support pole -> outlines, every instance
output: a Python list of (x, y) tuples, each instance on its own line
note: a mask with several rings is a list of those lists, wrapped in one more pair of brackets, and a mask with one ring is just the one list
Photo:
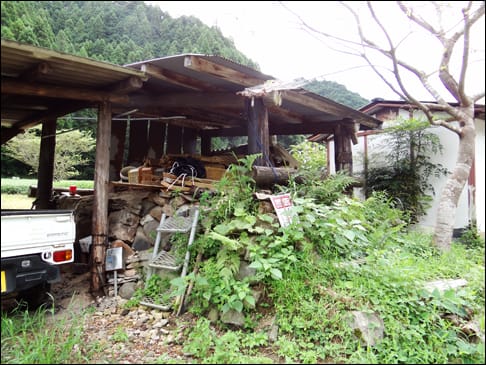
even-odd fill
[(100, 103), (98, 113), (97, 139), (94, 182), (94, 194), (92, 226), (92, 235), (93, 237), (91, 263), (91, 292), (96, 295), (103, 291), (104, 295), (105, 273), (105, 256), (108, 245), (108, 201), (110, 154), (111, 124), (111, 103), (107, 101)]
[(36, 209), (48, 209), (52, 192), (55, 156), (56, 134), (56, 120), (43, 121), (40, 147), (39, 162), (37, 180)]

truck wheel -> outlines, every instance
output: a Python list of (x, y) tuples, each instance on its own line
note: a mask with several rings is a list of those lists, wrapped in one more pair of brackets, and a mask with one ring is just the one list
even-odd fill
[(24, 302), (28, 307), (30, 309), (35, 309), (39, 308), (42, 304), (50, 305), (50, 297), (47, 293), (49, 292), (50, 288), (50, 283), (43, 283), (35, 286), (29, 289), (24, 290), (20, 292), (17, 297), (17, 301), (20, 303)]

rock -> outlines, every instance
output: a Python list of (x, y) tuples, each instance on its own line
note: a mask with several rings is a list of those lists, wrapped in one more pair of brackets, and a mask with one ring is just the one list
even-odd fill
[(446, 290), (451, 289), (455, 289), (467, 285), (467, 281), (464, 279), (442, 279), (440, 280), (432, 281), (425, 284), (424, 288), (427, 290), (431, 292), (435, 290), (436, 288), (439, 292), (443, 292)]
[(155, 206), (154, 209), (153, 207), (149, 213), (150, 215), (151, 216), (156, 220), (160, 222), (162, 215), (164, 211), (164, 210), (163, 206)]
[(215, 308), (211, 308), (207, 315), (208, 320), (212, 323), (216, 323), (219, 317), (219, 313), (217, 309)]
[(384, 333), (384, 322), (377, 314), (373, 313), (367, 313), (360, 311), (352, 311), (351, 316), (348, 323), (353, 330), (354, 335), (361, 341), (363, 345), (369, 346), (373, 346), (377, 344), (379, 340), (383, 339)]
[(153, 246), (154, 242), (155, 244), (155, 238), (157, 233), (156, 230), (159, 225), (159, 221), (155, 220), (152, 216), (148, 215), (145, 217), (150, 217), (150, 220), (144, 218), (143, 228), (144, 232), (151, 242)]
[(133, 241), (132, 248), (137, 251), (142, 251), (147, 250), (152, 247), (152, 245), (151, 241), (146, 235), (142, 227), (139, 227), (136, 232), (136, 235), (134, 240)]
[(143, 200), (142, 201), (142, 206), (141, 215), (143, 216), (147, 215), (149, 211), (157, 205), (150, 199), (145, 199)]
[(123, 251), (123, 256), (125, 260), (129, 257), (135, 254), (135, 252), (129, 245), (124, 242), (120, 240), (116, 240), (111, 243), (111, 247), (113, 248), (122, 247)]
[(270, 343), (273, 343), (277, 341), (278, 337), (278, 332), (279, 328), (276, 322), (276, 318), (274, 318), (274, 319), (271, 326), (269, 331), (268, 332), (268, 339)]
[(128, 211), (123, 210), (112, 212), (109, 216), (109, 236), (122, 241), (129, 242), (133, 241), (137, 232), (137, 228), (139, 224), (140, 218), (139, 216)]
[(238, 327), (243, 327), (245, 320), (243, 313), (237, 311), (232, 309), (231, 309), (226, 312), (226, 313), (222, 314), (221, 319), (222, 323), (230, 324), (234, 325)]
[(241, 281), (245, 278), (255, 276), (256, 272), (256, 269), (252, 268), (250, 268), (248, 263), (244, 261), (241, 261), (238, 273), (236, 274), (236, 278)]

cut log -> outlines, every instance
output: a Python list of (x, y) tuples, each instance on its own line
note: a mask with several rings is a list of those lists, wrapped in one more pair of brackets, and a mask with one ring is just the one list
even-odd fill
[(289, 168), (276, 167), (256, 166), (252, 166), (252, 177), (255, 181), (258, 187), (267, 187), (276, 184), (280, 185), (284, 185), (288, 184), (290, 178), (297, 174), (297, 170)]

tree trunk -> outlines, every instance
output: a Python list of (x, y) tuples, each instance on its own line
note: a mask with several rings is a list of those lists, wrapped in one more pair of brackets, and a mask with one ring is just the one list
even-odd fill
[(439, 204), (433, 240), (434, 244), (442, 251), (449, 251), (451, 244), (453, 231), (458, 202), (460, 196), (468, 180), (469, 175), (474, 158), (475, 148), (475, 129), (473, 113), (473, 108), (467, 110), (467, 117), (464, 118), (464, 127), (462, 127), (462, 134), (459, 139), (459, 146), (456, 164), (441, 193), (441, 198)]

